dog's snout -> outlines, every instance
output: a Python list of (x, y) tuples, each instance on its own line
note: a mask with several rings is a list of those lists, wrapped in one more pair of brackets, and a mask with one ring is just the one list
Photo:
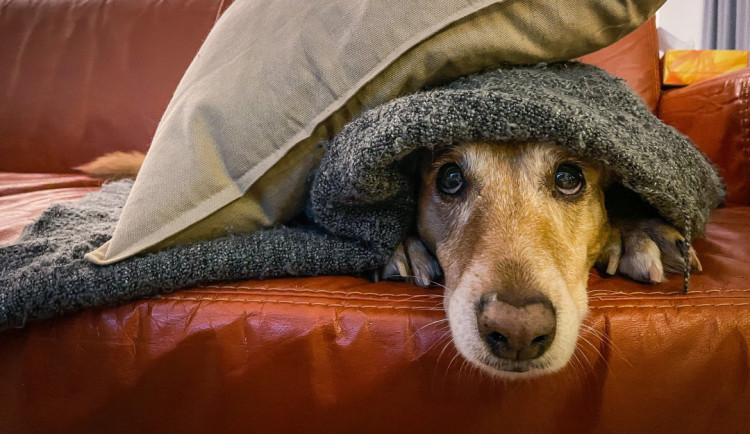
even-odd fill
[(492, 353), (499, 358), (513, 360), (527, 360), (534, 359), (542, 355), (550, 346), (554, 340), (556, 328), (556, 319), (554, 310), (549, 300), (541, 294), (536, 294), (522, 297), (506, 295), (499, 292), (490, 292), (482, 296), (478, 305), (477, 314), (478, 327), (481, 338), (487, 343)]

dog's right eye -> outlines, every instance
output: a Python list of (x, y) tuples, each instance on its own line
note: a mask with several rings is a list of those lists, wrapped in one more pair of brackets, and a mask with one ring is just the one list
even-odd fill
[(450, 195), (456, 195), (462, 190), (465, 183), (461, 168), (456, 163), (449, 163), (444, 165), (439, 169), (437, 177), (437, 186), (441, 192)]
[(568, 163), (563, 163), (557, 169), (555, 175), (555, 186), (560, 192), (566, 195), (574, 195), (580, 192), (584, 185), (585, 180), (581, 168), (575, 165)]

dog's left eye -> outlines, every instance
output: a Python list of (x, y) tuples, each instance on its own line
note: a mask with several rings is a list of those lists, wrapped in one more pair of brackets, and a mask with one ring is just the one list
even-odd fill
[(437, 185), (441, 192), (450, 195), (458, 194), (462, 189), (465, 184), (462, 170), (456, 163), (449, 163), (444, 165), (439, 169), (437, 177)]
[(582, 171), (577, 165), (566, 163), (561, 165), (556, 169), (555, 178), (555, 186), (560, 192), (566, 195), (572, 195), (578, 193), (583, 188), (584, 178)]

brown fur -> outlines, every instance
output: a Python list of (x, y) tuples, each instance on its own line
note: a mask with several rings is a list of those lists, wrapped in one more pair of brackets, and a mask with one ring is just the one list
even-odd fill
[[(556, 199), (552, 176), (558, 164), (577, 160), (558, 147), (523, 144), (503, 146), (497, 144), (475, 143), (455, 148), (423, 167), (422, 177), (424, 184), (420, 190), (419, 205), (418, 232), (430, 250), (436, 253), (447, 279), (457, 278), (465, 270), (467, 263), (479, 260), (476, 256), (491, 257), (493, 262), (513, 254), (508, 248), (517, 244), (519, 239), (537, 246), (544, 246), (555, 266), (566, 271), (568, 279), (580, 279), (594, 263), (609, 233), (601, 182), (604, 170), (581, 164), (587, 180), (587, 189), (579, 200), (571, 202)], [(465, 201), (444, 200), (434, 187), (438, 168), (448, 162), (460, 163), (465, 167), (469, 191)], [(587, 246), (584, 252), (580, 250), (581, 245)], [(456, 282), (445, 280), (448, 286)]]
[(92, 161), (74, 168), (74, 169), (82, 172), (90, 176), (109, 180), (128, 179), (135, 179), (142, 165), (146, 155), (139, 151), (123, 152), (118, 151), (106, 154)]

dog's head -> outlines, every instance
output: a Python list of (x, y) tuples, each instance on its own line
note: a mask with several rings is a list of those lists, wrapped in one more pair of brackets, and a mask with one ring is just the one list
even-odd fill
[(558, 370), (566, 364), (574, 352), (581, 323), (588, 310), (586, 289), (589, 273), (609, 233), (602, 185), (604, 181), (603, 169), (580, 161), (563, 147), (542, 143), (469, 143), (435, 152), (422, 166), (422, 184), (419, 195), (418, 229), (423, 242), (437, 257), (445, 276), (445, 304), (455, 344), (464, 357), (493, 374), (504, 376), (528, 376)]

